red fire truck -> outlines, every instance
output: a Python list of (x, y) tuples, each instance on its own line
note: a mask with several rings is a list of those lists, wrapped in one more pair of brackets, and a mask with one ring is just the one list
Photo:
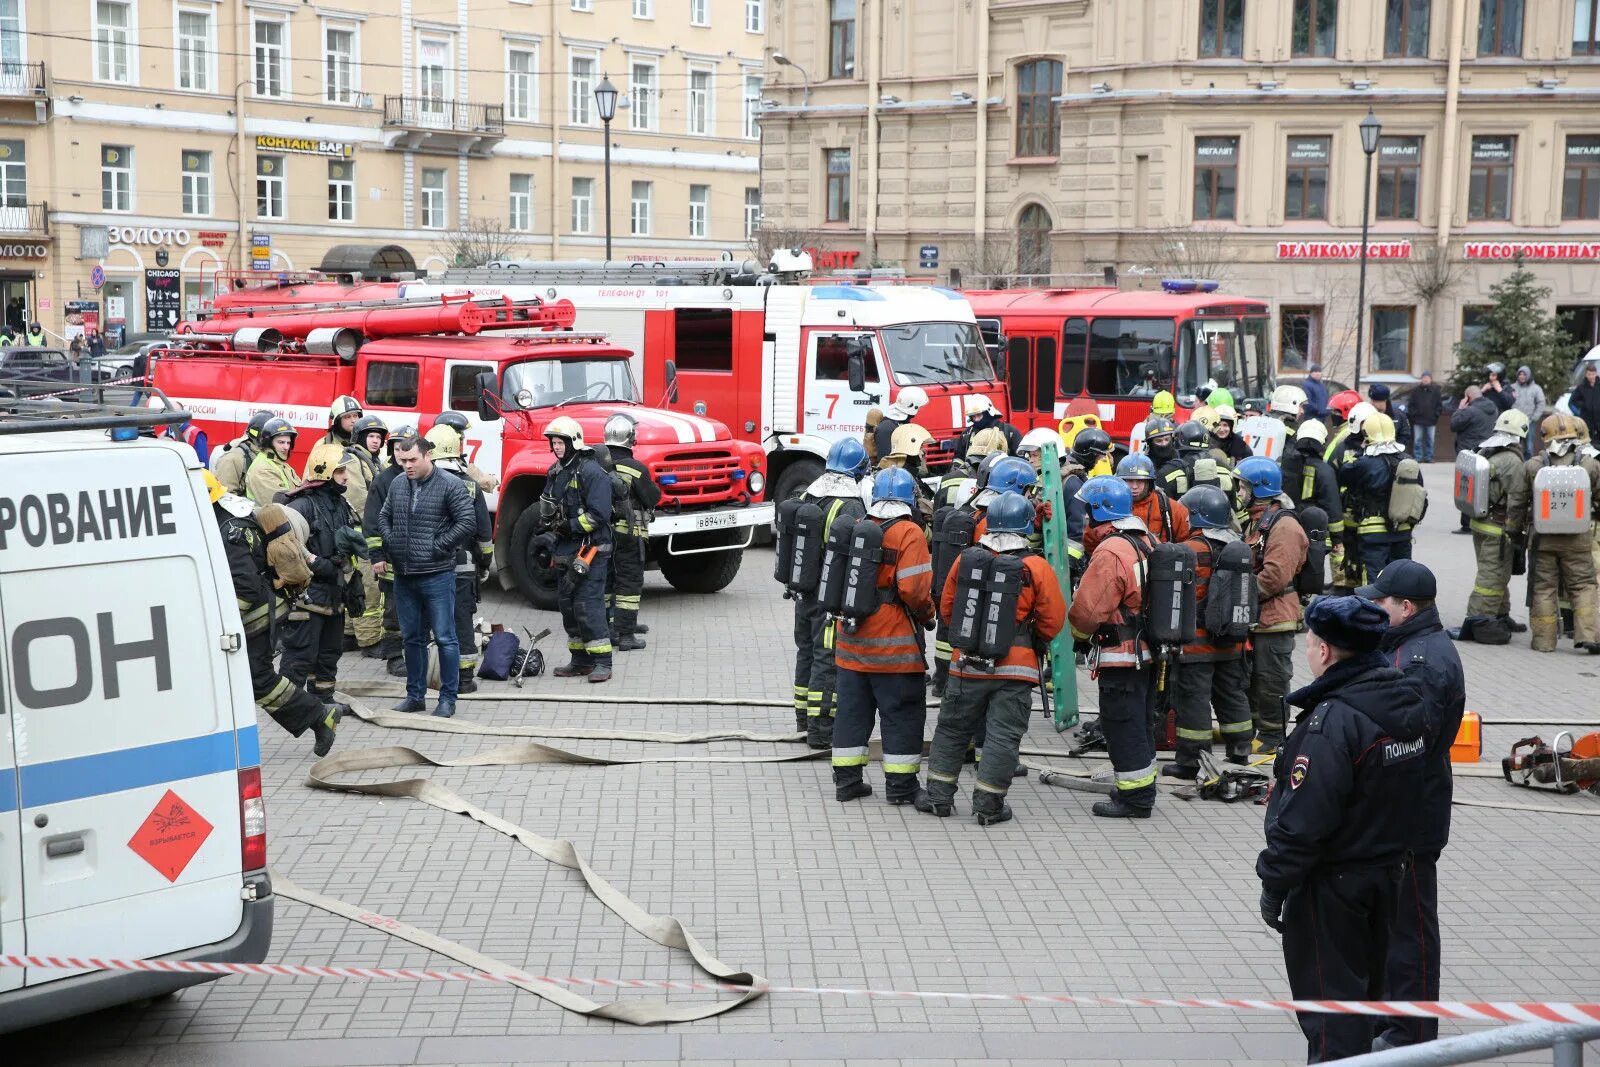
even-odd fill
[(1148, 416), (1152, 396), (1163, 388), (1175, 393), (1180, 421), (1193, 408), (1206, 383), (1242, 390), (1245, 397), (1267, 397), (1273, 388), (1275, 372), (1269, 345), (1270, 308), (1265, 302), (1217, 293), (1215, 282), (1165, 281), (1161, 290), (1126, 291), (1113, 286), (965, 292), (987, 338), (1004, 345), (1011, 420), (1021, 429), (1058, 425), (1074, 400), (1091, 406), (1114, 441), (1126, 441), (1135, 424)]
[(713, 593), (731, 582), (756, 529), (770, 525), (773, 506), (763, 502), (768, 477), (763, 449), (734, 439), (720, 422), (644, 407), (629, 363), (633, 354), (598, 335), (572, 332), (574, 309), (565, 301), (420, 297), (398, 300), (392, 285), (334, 286), (315, 276), (279, 275), (262, 285), (245, 278), (219, 279), (219, 297), (210, 318), (181, 324), (172, 344), (151, 355), (153, 383), (190, 411), (214, 443), (237, 437), (254, 411), (272, 410), (297, 425), (296, 468), (327, 430), (327, 408), (336, 395), (351, 394), (393, 426), (415, 423), (424, 433), (442, 410), (460, 411), (473, 421), (466, 440), (468, 458), (504, 483), (488, 500), (496, 515), (496, 554), (503, 586), (518, 589), (538, 606), (554, 605), (554, 576), (531, 563), (534, 504), (553, 460), (541, 431), (557, 415), (571, 415), (582, 425), (586, 440), (601, 441), (605, 419), (620, 411), (638, 421), (636, 453), (663, 491), (663, 502), (650, 528), (650, 556), (675, 589)]

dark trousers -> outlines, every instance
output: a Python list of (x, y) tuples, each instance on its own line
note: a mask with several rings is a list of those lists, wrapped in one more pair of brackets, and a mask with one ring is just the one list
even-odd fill
[[(1437, 852), (1420, 852), (1415, 854), (1401, 878), (1391, 923), (1385, 974), (1385, 997), (1392, 1000), (1433, 1001), (1439, 999), (1441, 950), (1438, 920), (1437, 887)], [(1383, 1042), (1390, 1046), (1426, 1043), (1438, 1037), (1438, 1019), (1390, 1017), (1380, 1025)]]
[(477, 636), (474, 629), (474, 618), (478, 602), (478, 584), (475, 569), (469, 572), (457, 571), (454, 576), (454, 614), (460, 672), (465, 673), (476, 670), (480, 657)]
[(586, 576), (579, 576), (570, 564), (563, 568), (558, 581), (558, 602), (573, 662), (582, 665), (611, 667), (612, 647), (605, 603), (607, 575), (611, 558), (609, 552), (596, 553)]
[(915, 795), (922, 758), (923, 737), (926, 715), (923, 673), (871, 673), (837, 668), (837, 708), (833, 736), (832, 761), (836, 783), (860, 780), (868, 758), (868, 743), (876, 717), (881, 723), (883, 762), (887, 794), (892, 799)]
[(291, 735), (298, 736), (326, 715), (323, 703), (305, 692), (302, 688), (280, 674), (273, 664), (273, 649), (268, 631), (264, 630), (245, 638), (254, 702)]
[(404, 639), (407, 699), (420, 701), (425, 698), (427, 686), (427, 646), (430, 632), (438, 651), (440, 683), (440, 700), (454, 702), (458, 695), (460, 660), (455, 618), (455, 575), (451, 570), (417, 576), (397, 575), (394, 583), (400, 626)]
[(636, 633), (644, 580), (644, 545), (642, 539), (629, 535), (617, 534), (614, 539), (607, 598), (607, 605), (610, 615), (610, 632), (613, 639)]
[(1228, 754), (1248, 754), (1254, 729), (1247, 693), (1247, 678), (1242, 655), (1231, 659), (1206, 662), (1185, 662), (1177, 665), (1173, 696), (1176, 719), (1177, 744), (1175, 762), (1182, 766), (1198, 767), (1200, 753), (1211, 751), (1213, 709)]
[(1375, 582), (1379, 574), (1388, 563), (1398, 559), (1410, 559), (1412, 555), (1412, 538), (1408, 535), (1383, 534), (1379, 535), (1363, 535), (1359, 537), (1361, 558), (1365, 571), (1365, 582), (1370, 583)]
[(282, 629), (282, 651), (280, 670), (283, 676), (295, 685), (306, 689), (315, 695), (326, 697), (332, 693), (336, 684), (338, 663), (343, 651), (344, 614), (342, 610), (328, 616), (300, 609), (291, 612)]
[(1293, 674), (1293, 658), (1296, 634), (1292, 631), (1255, 633), (1251, 639), (1254, 649), (1252, 654), (1249, 687), (1249, 703), (1256, 737), (1266, 745), (1274, 748), (1281, 744), (1285, 735), (1285, 713), (1284, 702)]
[[(1385, 960), (1397, 889), (1398, 867), (1365, 867), (1334, 873), (1316, 873), (1288, 895), (1283, 915), (1283, 950), (1292, 998), (1296, 999), (1339, 1000), (1386, 1000), (1384, 984)], [(1308, 1063), (1320, 1063), (1370, 1052), (1379, 1017), (1301, 1012), (1297, 1017), (1308, 1042)]]
[(977, 789), (1003, 795), (1008, 791), (1019, 757), (1020, 740), (1025, 735), (1032, 706), (1033, 685), (1023, 681), (998, 679), (973, 679), (951, 674), (942, 700), (929, 758), (928, 789), (933, 795), (948, 798), (954, 795), (967, 745), (975, 733), (986, 738), (984, 757), (976, 769)]
[(389, 571), (389, 577), (379, 577), (378, 582), (383, 601), (382, 632), (383, 641), (391, 648), (398, 647), (402, 639), (398, 610), (398, 602), (394, 589), (393, 571)]
[(835, 690), (837, 673), (832, 645), (832, 630), (827, 613), (817, 602), (803, 595), (797, 595), (795, 602), (794, 637), (796, 648), (796, 662), (794, 678), (794, 697), (797, 716), (805, 715), (808, 738), (822, 744), (828, 742), (835, 714)]
[(1116, 799), (1132, 807), (1152, 809), (1156, 799), (1156, 756), (1151, 716), (1155, 671), (1153, 667), (1137, 668), (1101, 668), (1098, 678), (1100, 713), (1100, 723), (1115, 774)]

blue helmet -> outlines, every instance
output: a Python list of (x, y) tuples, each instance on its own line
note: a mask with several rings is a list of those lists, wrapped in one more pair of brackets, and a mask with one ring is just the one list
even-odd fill
[(1132, 493), (1121, 477), (1101, 475), (1088, 479), (1078, 491), (1077, 498), (1087, 505), (1091, 519), (1096, 522), (1104, 522), (1130, 517), (1132, 513)]
[(905, 469), (892, 467), (881, 471), (874, 478), (872, 495), (874, 503), (889, 501), (897, 501), (913, 506), (916, 501), (915, 481), (913, 475)]
[(865, 447), (860, 440), (853, 438), (844, 438), (835, 442), (829, 450), (826, 461), (826, 470), (858, 477), (865, 473), (868, 463)]
[(1014, 457), (1005, 457), (990, 472), (987, 488), (999, 493), (1013, 492), (1020, 493), (1037, 483), (1037, 473), (1028, 461)]
[(987, 532), (994, 533), (1028, 534), (1033, 530), (1035, 510), (1031, 502), (1019, 493), (1007, 491), (990, 504), (987, 510)]
[(1190, 526), (1204, 529), (1226, 529), (1232, 526), (1232, 507), (1227, 496), (1220, 488), (1210, 485), (1197, 485), (1184, 494), (1179, 501), (1189, 510)]
[(1130, 453), (1117, 463), (1115, 474), (1118, 479), (1140, 479), (1152, 481), (1156, 480), (1156, 470), (1153, 460), (1148, 456), (1141, 453)]
[(1251, 486), (1253, 498), (1257, 500), (1274, 498), (1282, 493), (1282, 473), (1278, 463), (1265, 457), (1253, 456), (1242, 461), (1237, 468), (1237, 475)]

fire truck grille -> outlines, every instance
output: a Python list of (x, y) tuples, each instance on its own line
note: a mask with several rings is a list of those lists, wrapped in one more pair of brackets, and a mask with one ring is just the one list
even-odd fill
[(685, 504), (720, 501), (731, 497), (738, 486), (734, 474), (741, 469), (737, 458), (726, 449), (709, 448), (671, 453), (654, 464), (654, 473), (665, 498)]
[(940, 448), (935, 440), (924, 446), (923, 454), (925, 467), (932, 473), (941, 473), (949, 469), (954, 461), (954, 452)]

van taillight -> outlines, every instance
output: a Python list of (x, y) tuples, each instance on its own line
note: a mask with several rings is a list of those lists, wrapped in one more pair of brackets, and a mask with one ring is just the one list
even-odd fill
[(262, 790), (259, 766), (240, 770), (238, 776), (241, 825), (241, 836), (242, 870), (249, 872), (265, 868), (267, 863), (266, 839), (266, 813)]

